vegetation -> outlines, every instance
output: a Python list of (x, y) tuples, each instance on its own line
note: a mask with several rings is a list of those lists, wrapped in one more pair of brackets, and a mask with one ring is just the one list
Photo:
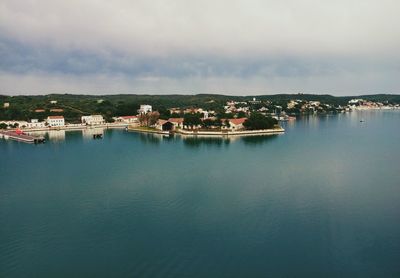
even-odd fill
[(154, 112), (144, 114), (140, 114), (138, 117), (139, 122), (141, 126), (145, 126), (148, 127), (152, 126), (156, 123), (160, 116), (160, 113), (156, 111)]
[(246, 129), (253, 130), (266, 129), (270, 129), (274, 127), (278, 123), (276, 119), (269, 117), (263, 115), (259, 113), (252, 113), (248, 119), (243, 123), (243, 125)]
[[(0, 95), (0, 120), (24, 120), (37, 119), (42, 120), (51, 115), (63, 115), (68, 123), (79, 123), (81, 115), (98, 114), (103, 115), (107, 121), (111, 121), (112, 116), (134, 115), (141, 104), (148, 104), (153, 106), (153, 110), (159, 111), (161, 119), (167, 119), (171, 116), (176, 117), (182, 115), (170, 115), (167, 108), (176, 107), (186, 108), (193, 107), (200, 107), (206, 110), (214, 110), (218, 114), (219, 118), (231, 118), (232, 115), (223, 115), (223, 107), (227, 101), (247, 101), (253, 98), (253, 96), (236, 96), (204, 94), (192, 95), (104, 95), (100, 96), (92, 95), (53, 94), (49, 95), (25, 96), (10, 96)], [(258, 100), (265, 102), (272, 102), (276, 105), (280, 105), (284, 111), (287, 107), (287, 102), (293, 99), (310, 101), (312, 100), (333, 105), (345, 105), (351, 98), (356, 98), (393, 104), (394, 103), (400, 103), (400, 95), (390, 95), (386, 94), (351, 97), (350, 96), (338, 97), (327, 95), (297, 94), (279, 94), (277, 95), (264, 95), (256, 96)], [(270, 111), (275, 111), (276, 107), (272, 105), (266, 106)], [(2, 104), (6, 102), (10, 103), (10, 107), (4, 108)], [(51, 109), (62, 109), (62, 112), (52, 112)], [(297, 113), (299, 109), (295, 107), (291, 113)], [(44, 110), (44, 112), (34, 112), (38, 109)], [(52, 99), (58, 102), (51, 104)], [(252, 108), (256, 108), (258, 104), (254, 104)]]
[(184, 115), (184, 121), (183, 123), (185, 126), (192, 127), (192, 128), (203, 124), (202, 120), (201, 119), (201, 114), (197, 113), (189, 113)]

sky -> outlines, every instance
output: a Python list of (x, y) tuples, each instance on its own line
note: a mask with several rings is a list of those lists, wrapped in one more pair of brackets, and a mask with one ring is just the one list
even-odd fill
[(213, 93), (240, 95), (291, 93), (310, 93), (340, 95), (349, 95), (383, 93), (400, 93), (400, 1), (396, 0), (196, 0), (0, 0), (0, 94), (16, 95), (22, 94), (74, 93), (97, 94), (128, 93), (149, 94), (180, 94)]

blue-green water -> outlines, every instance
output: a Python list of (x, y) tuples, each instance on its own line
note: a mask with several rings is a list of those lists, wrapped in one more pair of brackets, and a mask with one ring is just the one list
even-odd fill
[(0, 140), (0, 277), (312, 277), (400, 277), (400, 111), (356, 113), (326, 117), (308, 117), (286, 125), (287, 132), (282, 136), (237, 138), (233, 140), (165, 138), (125, 132), (121, 130), (106, 131), (103, 140), (84, 138), (81, 132), (67, 132), (64, 139), (53, 139), (40, 146)]

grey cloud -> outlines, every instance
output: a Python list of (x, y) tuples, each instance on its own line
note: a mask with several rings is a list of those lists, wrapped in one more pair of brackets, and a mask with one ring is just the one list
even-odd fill
[[(48, 87), (62, 91), (72, 87), (79, 91), (90, 89), (95, 92), (108, 89), (162, 91), (162, 85), (165, 89), (189, 91), (192, 85), (194, 90), (242, 92), (247, 91), (292, 91), (315, 90), (341, 92), (348, 90), (388, 90), (398, 92), (399, 86), (396, 76), (400, 73), (398, 49), (400, 45), (400, 29), (395, 27), (400, 23), (397, 13), (400, 7), (400, 2), (392, 0), (347, 0), (329, 1), (311, 0), (297, 1), (293, 0), (203, 1), (174, 0), (134, 1), (123, 0), (111, 1), (45, 0), (35, 1), (2, 0), (0, 4), (0, 91), (20, 92), (23, 84), (32, 89), (42, 90)], [(19, 78), (22, 82), (13, 89), (10, 84)]]

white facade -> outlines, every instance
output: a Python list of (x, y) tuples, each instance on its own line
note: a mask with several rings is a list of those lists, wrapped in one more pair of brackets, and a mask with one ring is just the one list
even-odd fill
[(27, 126), (29, 128), (44, 128), (45, 126), (45, 122), (39, 122), (38, 119), (31, 119), (31, 123), (30, 121)]
[(7, 125), (11, 128), (15, 125), (16, 125), (20, 128), (26, 127), (28, 126), (28, 122), (24, 121), (16, 121), (10, 120), (12, 121), (0, 121), (0, 125), (2, 123)]
[(3, 104), (3, 108), (7, 108), (10, 107), (10, 103), (6, 102)]
[(51, 127), (58, 127), (63, 126), (65, 125), (65, 121), (63, 116), (48, 116), (47, 121), (48, 125)]
[(140, 105), (140, 109), (138, 110), (139, 114), (146, 114), (150, 112), (152, 112), (152, 106), (150, 105)]
[(87, 116), (83, 116), (81, 117), (81, 121), (83, 124), (94, 125), (104, 124), (105, 123), (104, 119), (102, 115), (91, 115)]
[(53, 104), (57, 104), (57, 101), (55, 100), (51, 100), (50, 103)]
[(114, 117), (114, 120), (117, 122), (127, 123), (128, 124), (139, 123), (138, 117), (136, 116), (121, 116), (119, 117)]

